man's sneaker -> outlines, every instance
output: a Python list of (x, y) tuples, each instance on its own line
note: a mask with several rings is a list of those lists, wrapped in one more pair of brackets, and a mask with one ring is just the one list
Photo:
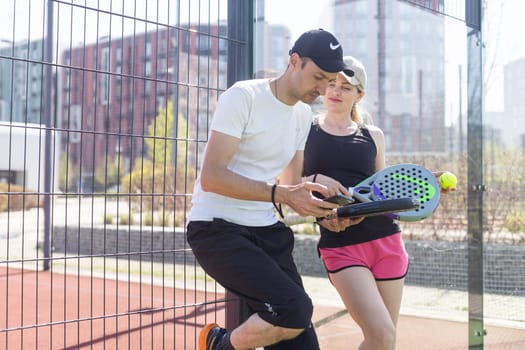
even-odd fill
[(209, 324), (204, 327), (200, 332), (199, 337), (199, 350), (215, 350), (215, 347), (223, 336), (227, 333), (227, 330), (214, 323), (215, 324)]

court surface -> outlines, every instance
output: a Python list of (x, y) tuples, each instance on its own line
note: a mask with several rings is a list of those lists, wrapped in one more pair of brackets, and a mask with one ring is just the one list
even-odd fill
[[(200, 328), (207, 322), (224, 322), (224, 310), (221, 304), (212, 303), (217, 298), (223, 298), (222, 293), (156, 286), (92, 277), (28, 270), (0, 268), (0, 349), (143, 349), (160, 349), (195, 350), (196, 337)], [(468, 348), (467, 323), (433, 318), (402, 315), (399, 320), (397, 350), (451, 350)], [(335, 318), (343, 309), (333, 303), (325, 303), (314, 298), (315, 308), (314, 317), (322, 350), (343, 349), (356, 349), (362, 337), (359, 328), (347, 314)], [(485, 349), (525, 350), (525, 329), (486, 325)], [(5, 328), (21, 328), (7, 332)], [(33, 327), (37, 323), (42, 326)]]

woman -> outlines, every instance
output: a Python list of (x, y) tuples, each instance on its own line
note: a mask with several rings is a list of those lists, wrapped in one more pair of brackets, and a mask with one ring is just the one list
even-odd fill
[[(320, 255), (328, 273), (330, 280), (340, 295), (348, 311), (362, 330), (364, 338), (358, 349), (394, 349), (396, 328), (401, 302), (405, 276), (408, 270), (408, 257), (402, 240), (399, 226), (391, 219), (385, 216), (374, 216), (355, 220), (343, 219), (320, 220), (321, 237), (318, 246)], [(355, 58), (347, 56), (343, 59), (351, 71), (340, 72), (335, 80), (329, 83), (323, 102), (327, 112), (315, 121), (309, 134), (304, 153), (304, 168), (305, 180), (321, 183), (331, 188), (335, 186), (342, 194), (349, 195), (347, 188), (355, 185), (385, 167), (385, 144), (383, 131), (376, 126), (364, 124), (357, 107), (365, 93), (367, 79), (364, 66)]]

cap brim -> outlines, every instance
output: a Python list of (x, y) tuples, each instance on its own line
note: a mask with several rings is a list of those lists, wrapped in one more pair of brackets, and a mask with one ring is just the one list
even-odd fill
[(348, 81), (351, 78), (355, 76), (355, 72), (351, 69), (350, 68), (346, 68), (341, 72), (347, 79)]
[(346, 69), (342, 71), (341, 70), (340, 74), (343, 75), (348, 82), (353, 85), (358, 85), (358, 82), (355, 76), (355, 74), (353, 70), (349, 69)]
[(337, 73), (342, 71), (347, 68), (347, 67), (343, 61), (337, 60), (323, 60), (319, 59), (311, 58), (314, 63), (320, 68), (325, 71), (331, 73)]
[(361, 89), (362, 89), (362, 86), (359, 80), (355, 77), (351, 77), (348, 79), (351, 84)]

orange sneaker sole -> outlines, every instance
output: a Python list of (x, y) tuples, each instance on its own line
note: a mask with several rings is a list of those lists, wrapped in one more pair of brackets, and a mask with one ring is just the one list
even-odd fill
[(200, 332), (199, 335), (199, 350), (210, 350), (206, 348), (206, 345), (207, 337), (211, 329), (218, 327), (218, 324), (212, 323), (214, 324), (209, 324), (204, 327)]

